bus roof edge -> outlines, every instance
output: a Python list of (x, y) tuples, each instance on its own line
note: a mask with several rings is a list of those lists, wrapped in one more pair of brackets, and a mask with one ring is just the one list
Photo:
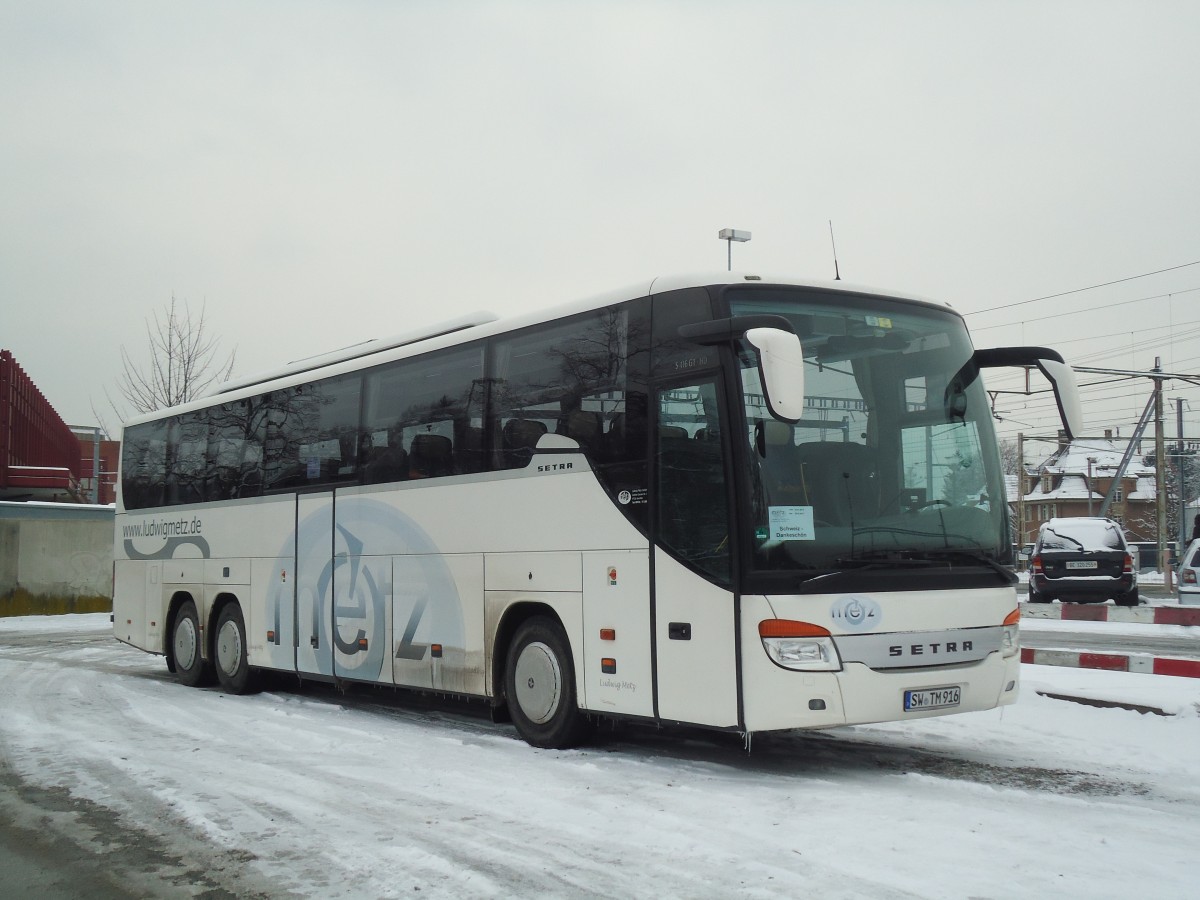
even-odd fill
[(214, 394), (221, 394), (345, 361), (412, 344), (497, 321), (498, 317), (490, 311), (479, 310), (444, 322), (385, 338), (375, 338), (335, 350), (305, 358), (288, 362), (285, 366), (265, 372), (229, 379), (219, 386)]

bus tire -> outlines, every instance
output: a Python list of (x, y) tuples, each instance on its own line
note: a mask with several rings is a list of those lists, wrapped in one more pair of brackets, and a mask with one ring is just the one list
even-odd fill
[(569, 643), (560, 625), (549, 617), (537, 616), (529, 619), (518, 628), (509, 646), (505, 676), (505, 688), (508, 708), (518, 733), (532, 746), (551, 749), (562, 749), (576, 746), (586, 734), (586, 721), (578, 708), (575, 686), (575, 677)]
[(253, 690), (253, 673), (248, 663), (248, 648), (243, 614), (238, 603), (232, 601), (222, 608), (217, 621), (213, 656), (218, 680), (222, 688), (232, 694), (244, 694)]
[(205, 661), (202, 657), (202, 636), (195, 604), (189, 599), (181, 605), (177, 611), (172, 625), (171, 642), (171, 658), (174, 663), (174, 671), (177, 678), (182, 684), (191, 687), (198, 687), (205, 683), (207, 674)]

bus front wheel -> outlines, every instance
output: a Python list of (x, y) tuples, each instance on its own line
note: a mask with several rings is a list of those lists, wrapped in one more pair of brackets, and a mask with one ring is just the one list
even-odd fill
[(237, 602), (230, 602), (222, 609), (218, 617), (216, 629), (215, 659), (217, 676), (221, 686), (231, 694), (243, 694), (252, 691), (252, 673), (248, 663), (246, 632), (243, 615)]
[(202, 657), (201, 642), (201, 633), (195, 604), (189, 600), (181, 605), (176, 614), (172, 627), (171, 650), (171, 659), (174, 664), (174, 672), (179, 681), (186, 686), (195, 687), (202, 685), (206, 679), (206, 663)]
[(511, 717), (520, 735), (532, 746), (553, 749), (561, 749), (576, 746), (583, 738), (586, 731), (586, 721), (578, 710), (573, 665), (568, 641), (560, 625), (550, 618), (539, 616), (529, 619), (518, 628), (509, 646), (505, 680), (506, 696)]

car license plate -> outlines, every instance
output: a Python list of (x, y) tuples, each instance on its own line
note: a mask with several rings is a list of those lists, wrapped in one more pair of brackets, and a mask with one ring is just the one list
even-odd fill
[(1098, 568), (1098, 564), (1095, 560), (1088, 561), (1070, 560), (1065, 562), (1065, 568), (1071, 570), (1093, 570)]
[(940, 688), (905, 691), (904, 698), (904, 711), (913, 711), (946, 708), (958, 706), (961, 700), (961, 686), (948, 686)]

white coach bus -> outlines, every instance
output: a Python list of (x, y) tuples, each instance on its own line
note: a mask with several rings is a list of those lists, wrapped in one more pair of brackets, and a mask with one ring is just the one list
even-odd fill
[(1069, 434), (1078, 433), (1078, 397), (1072, 372), (1055, 352), (1035, 347), (973, 351), (963, 319), (945, 305), (846, 286), (723, 273), (719, 277), (660, 279), (631, 291), (505, 322), (483, 313), (388, 341), (378, 340), (227, 384), (213, 397), (132, 420), (124, 428), (115, 546), (114, 626), (117, 639), (159, 655), (185, 685), (217, 680), (230, 693), (251, 691), (256, 670), (286, 671), (305, 679), (373, 683), (486, 699), (534, 746), (563, 747), (578, 743), (598, 718), (707, 726), (742, 733), (895, 720), (990, 708), (1015, 700), (1018, 675), (1018, 610), (1004, 485), (981, 368), (1006, 364), (1040, 369), (1054, 391)]

